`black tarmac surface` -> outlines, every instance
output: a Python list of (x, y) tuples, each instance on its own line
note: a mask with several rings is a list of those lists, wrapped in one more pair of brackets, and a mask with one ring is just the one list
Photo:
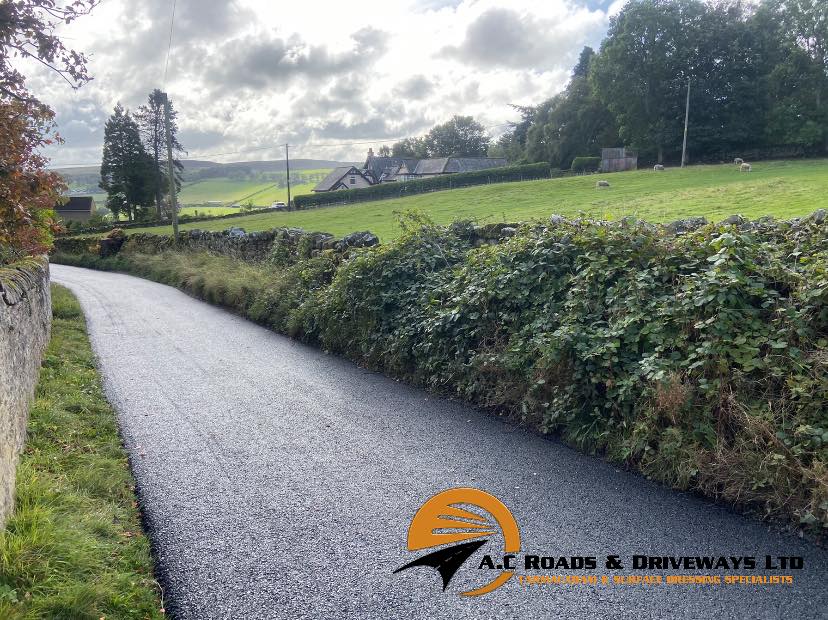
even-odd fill
[[(167, 607), (177, 619), (235, 618), (826, 618), (828, 607), (828, 551), (698, 498), (674, 492), (466, 406), (440, 399), (295, 342), (165, 286), (130, 276), (52, 265), (52, 279), (71, 288), (82, 302), (108, 396), (116, 408), (156, 554)], [(522, 552), (554, 556), (598, 556), (596, 575), (683, 574), (679, 571), (603, 570), (604, 555), (620, 555), (627, 565), (632, 554), (691, 556), (804, 556), (802, 571), (730, 571), (740, 575), (793, 574), (793, 585), (552, 585), (523, 587), (516, 578), (489, 595), (462, 598), (459, 592), (489, 581), (494, 575), (478, 569), (482, 553), (497, 554), (497, 540), (490, 540), (460, 569), (444, 593), (439, 574), (427, 566), (391, 573), (418, 556), (405, 550), (407, 530), (414, 512), (432, 495), (456, 485), (477, 487), (495, 495), (510, 508), (520, 527)], [(537, 574), (568, 575), (567, 571), (553, 570)]]

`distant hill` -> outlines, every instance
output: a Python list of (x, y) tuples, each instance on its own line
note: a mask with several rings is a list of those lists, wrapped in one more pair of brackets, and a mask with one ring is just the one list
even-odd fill
[[(251, 161), (220, 163), (196, 160), (182, 160), (186, 172), (192, 170), (197, 170), (205, 168), (221, 168), (229, 170), (244, 168), (259, 172), (282, 172), (286, 170), (285, 160)], [(303, 159), (291, 159), (290, 164), (291, 170), (330, 169), (340, 166), (351, 165), (360, 165), (364, 162), (344, 162), (329, 160)]]
[[(181, 160), (184, 167), (185, 173), (211, 168), (231, 170), (246, 169), (256, 172), (282, 172), (286, 169), (284, 160), (255, 161), (247, 161), (224, 163), (202, 160)], [(344, 162), (329, 160), (303, 159), (291, 159), (290, 164), (291, 170), (320, 169), (330, 169), (340, 166), (355, 164), (357, 162)], [(69, 179), (91, 175), (98, 175), (100, 166), (82, 166), (76, 167), (55, 168), (54, 171)]]
[[(285, 180), (285, 160), (250, 161), (223, 163), (194, 159), (181, 161), (184, 166), (183, 180), (185, 186), (208, 181), (216, 182), (223, 179), (238, 184), (246, 180), (251, 187), (261, 183), (282, 185)], [(83, 166), (79, 167), (54, 168), (64, 178), (69, 188), (68, 195), (93, 195), (103, 200), (100, 187), (100, 166)], [(317, 183), (332, 168), (345, 165), (352, 165), (354, 162), (342, 162), (330, 160), (298, 159), (290, 161), (291, 181), (297, 184)], [(232, 196), (226, 199), (232, 201), (238, 198), (248, 198), (248, 194), (253, 192), (241, 191), (240, 197)]]

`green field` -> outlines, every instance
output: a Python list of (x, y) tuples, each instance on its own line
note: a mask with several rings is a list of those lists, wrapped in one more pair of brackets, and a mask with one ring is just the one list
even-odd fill
[[(523, 221), (545, 218), (552, 214), (576, 216), (580, 213), (599, 218), (616, 219), (630, 215), (656, 222), (701, 215), (714, 222), (736, 212), (752, 219), (768, 214), (778, 218), (801, 216), (828, 205), (828, 159), (812, 160), (757, 162), (750, 173), (741, 173), (732, 165), (691, 166), (685, 169), (669, 168), (662, 173), (649, 170), (480, 186), (420, 195), (404, 198), (295, 212), (262, 214), (229, 220), (195, 222), (181, 227), (219, 230), (238, 225), (249, 231), (291, 226), (343, 235), (358, 230), (370, 230), (386, 241), (400, 233), (396, 213), (412, 209), (421, 211), (440, 224), (459, 219), (470, 219), (482, 223), (497, 221)], [(169, 226), (133, 230), (128, 232), (167, 232)], [(610, 182), (612, 187), (597, 189), (595, 184), (599, 178)]]
[[(184, 206), (193, 205), (199, 205), (211, 201), (221, 201), (228, 207), (235, 203), (246, 204), (250, 202), (257, 207), (268, 206), (275, 201), (287, 201), (287, 189), (272, 181), (262, 181), (240, 180), (225, 178), (216, 178), (184, 183), (178, 197), (179, 203)], [(317, 181), (292, 185), (291, 190), (293, 196), (309, 193), (316, 184)], [(330, 170), (324, 169), (299, 170), (295, 174), (306, 177), (310, 175), (326, 175)]]

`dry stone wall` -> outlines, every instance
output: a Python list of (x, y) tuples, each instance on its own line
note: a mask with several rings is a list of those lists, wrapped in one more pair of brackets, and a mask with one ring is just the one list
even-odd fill
[(14, 490), (18, 458), (24, 444), (29, 408), (33, 398), (42, 356), (50, 337), (51, 315), (48, 263), (45, 258), (27, 260), (0, 268), (0, 528), (2, 528), (14, 505)]
[(87, 237), (64, 238), (55, 240), (55, 252), (66, 254), (96, 254), (102, 257), (111, 256), (121, 251), (131, 253), (154, 254), (169, 250), (186, 251), (203, 251), (247, 261), (255, 262), (270, 259), (276, 246), (295, 257), (310, 257), (327, 250), (342, 254), (352, 248), (373, 246), (379, 243), (379, 238), (367, 231), (352, 233), (341, 238), (322, 232), (309, 232), (299, 228), (278, 228), (265, 231), (248, 233), (238, 227), (218, 232), (204, 231), (196, 229), (181, 232), (177, 244), (171, 235), (158, 235), (143, 233), (99, 239)]

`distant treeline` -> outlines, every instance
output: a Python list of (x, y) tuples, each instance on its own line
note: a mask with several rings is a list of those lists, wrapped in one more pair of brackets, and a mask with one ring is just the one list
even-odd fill
[(612, 20), (607, 36), (596, 54), (589, 46), (582, 51), (567, 90), (535, 107), (516, 107), (523, 118), (490, 149), (490, 155), (507, 157), (510, 162), (548, 161), (555, 167), (568, 169), (574, 157), (599, 155), (600, 148), (624, 145), (638, 149), (641, 162), (680, 160), (688, 81), (691, 85), (688, 148), (690, 161), (714, 161), (749, 152), (753, 158), (828, 154), (828, 4), (823, 0), (769, 0), (758, 5), (728, 0), (705, 2), (698, 0), (633, 0)]

